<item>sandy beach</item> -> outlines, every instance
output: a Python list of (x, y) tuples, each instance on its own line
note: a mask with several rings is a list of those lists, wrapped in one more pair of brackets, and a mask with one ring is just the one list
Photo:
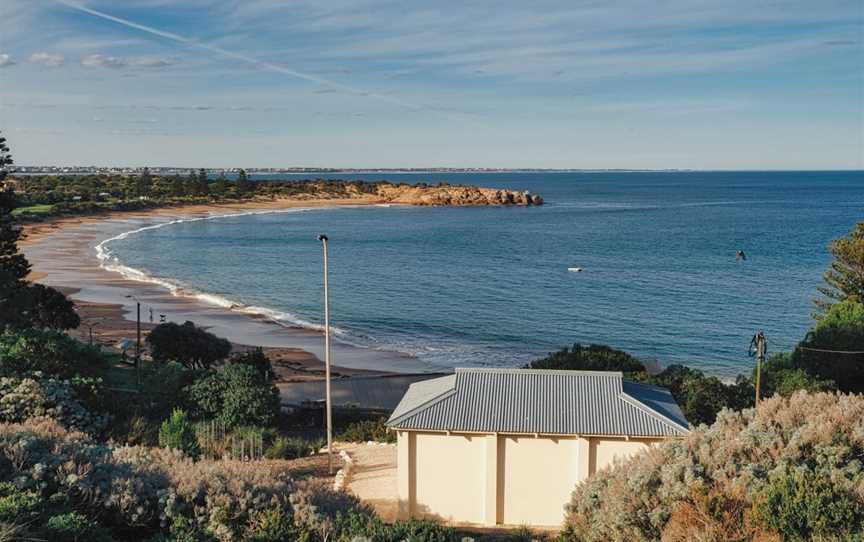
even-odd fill
[[(205, 302), (198, 298), (175, 295), (165, 288), (156, 284), (126, 278), (119, 273), (102, 269), (95, 248), (100, 242), (123, 233), (176, 220), (251, 212), (277, 212), (300, 208), (370, 204), (361, 199), (292, 200), (278, 199), (226, 204), (195, 205), (82, 217), (63, 218), (48, 222), (27, 225), (21, 247), (33, 267), (30, 279), (61, 289), (75, 301), (82, 319), (82, 326), (72, 333), (83, 340), (90, 340), (91, 330), (94, 341), (106, 348), (118, 348), (123, 341), (135, 341), (136, 298), (141, 304), (142, 330), (144, 334), (162, 320), (181, 323), (189, 320), (232, 342), (237, 352), (259, 346), (264, 348), (273, 362), (282, 383), (318, 379), (323, 375), (323, 335), (316, 331), (282, 324)], [(331, 348), (336, 376), (426, 372), (434, 369), (410, 356), (400, 353), (366, 349), (334, 342)]]

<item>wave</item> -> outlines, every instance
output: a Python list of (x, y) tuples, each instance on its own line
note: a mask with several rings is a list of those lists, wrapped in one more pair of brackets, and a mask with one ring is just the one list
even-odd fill
[[(313, 208), (294, 208), (236, 213), (178, 219), (130, 230), (104, 240), (95, 246), (96, 255), (102, 269), (120, 274), (124, 279), (155, 285), (166, 289), (172, 296), (194, 299), (205, 304), (261, 318), (286, 327), (307, 329), (315, 331), (323, 331), (325, 326), (301, 318), (289, 312), (265, 307), (247, 305), (220, 295), (201, 291), (190, 287), (174, 279), (152, 275), (146, 271), (123, 264), (107, 245), (140, 233), (182, 223), (255, 215), (311, 211)], [(331, 332), (337, 336), (347, 336), (347, 331), (331, 325)]]

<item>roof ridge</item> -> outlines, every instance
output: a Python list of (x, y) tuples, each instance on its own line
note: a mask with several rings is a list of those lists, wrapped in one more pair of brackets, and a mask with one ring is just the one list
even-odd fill
[(488, 368), (456, 367), (455, 373), (505, 374), (544, 374), (574, 376), (595, 376), (619, 379), (623, 379), (623, 372), (619, 371), (570, 370), (560, 369), (499, 368)]
[(392, 417), (386, 421), (386, 425), (390, 426), (399, 423), (425, 409), (451, 396), (457, 392), (455, 373), (437, 378), (413, 383), (409, 385), (409, 389), (417, 385), (434, 380), (441, 380), (453, 377), (453, 382), (452, 386), (438, 394), (432, 396), (428, 399), (394, 418)]
[(679, 423), (664, 415), (622, 390), (619, 393), (619, 397), (629, 404), (664, 423), (678, 430), (682, 430), (686, 433), (690, 433), (691, 429), (682, 425)]

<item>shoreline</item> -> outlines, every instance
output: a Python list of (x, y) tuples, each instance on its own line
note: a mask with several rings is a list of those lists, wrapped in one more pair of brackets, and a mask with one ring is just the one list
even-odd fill
[[(272, 360), (280, 383), (323, 378), (323, 333), (305, 328), (287, 326), (264, 317), (218, 306), (193, 297), (175, 295), (163, 285), (127, 278), (117, 271), (102, 268), (96, 247), (107, 240), (145, 227), (161, 227), (173, 221), (209, 218), (248, 213), (289, 212), (296, 209), (375, 205), (381, 203), (376, 199), (351, 198), (347, 199), (274, 199), (222, 204), (203, 204), (132, 211), (113, 212), (101, 215), (60, 218), (48, 222), (25, 224), (20, 248), (33, 266), (28, 279), (61, 289), (75, 301), (83, 324), (70, 334), (88, 341), (91, 324), (94, 342), (114, 348), (123, 340), (134, 341), (136, 303), (132, 296), (141, 302), (142, 331), (153, 328), (164, 314), (165, 320), (180, 323), (189, 320), (232, 342), (235, 352), (261, 346)], [(337, 339), (331, 345), (334, 376), (401, 374), (433, 372), (440, 369), (400, 352), (374, 350), (341, 343)]]

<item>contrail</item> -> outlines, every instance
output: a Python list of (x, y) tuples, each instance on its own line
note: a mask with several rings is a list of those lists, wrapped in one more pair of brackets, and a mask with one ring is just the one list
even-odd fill
[(265, 69), (314, 83), (347, 93), (370, 97), (413, 110), (422, 110), (426, 107), (413, 104), (385, 95), (373, 93), (339, 83), (314, 75), (302, 72), (283, 66), (242, 54), (176, 34), (141, 24), (90, 8), (70, 0), (54, 0), (58, 3), (68, 7), (121, 25), (183, 44), (187, 46), (204, 50), (232, 59), (247, 63)]

